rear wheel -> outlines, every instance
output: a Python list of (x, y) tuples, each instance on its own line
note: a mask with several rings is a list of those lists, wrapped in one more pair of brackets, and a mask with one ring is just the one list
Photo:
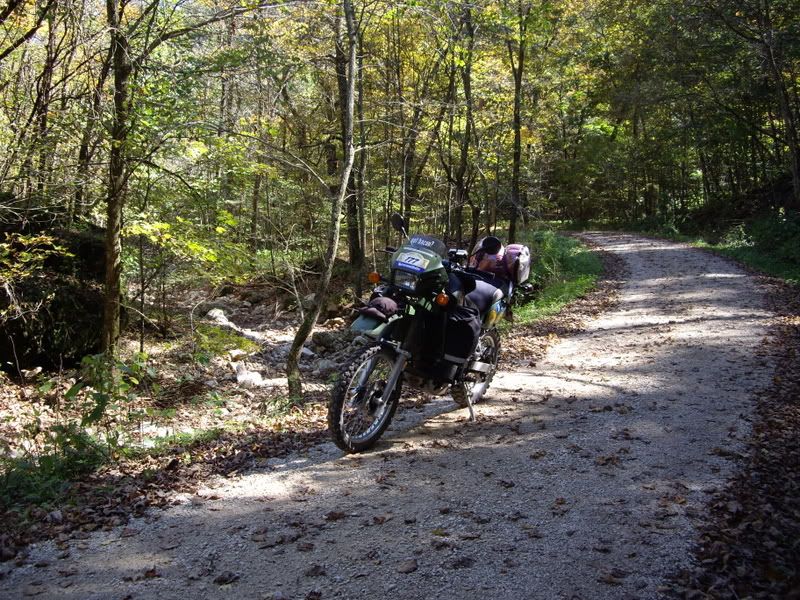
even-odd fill
[(492, 365), (488, 372), (468, 371), (462, 381), (456, 383), (451, 386), (451, 394), (455, 402), (461, 407), (468, 407), (470, 399), (473, 405), (481, 400), (489, 386), (497, 369), (500, 352), (500, 338), (496, 329), (491, 329), (481, 335), (474, 355), (478, 361)]
[(329, 427), (336, 445), (343, 450), (350, 453), (363, 451), (373, 446), (388, 426), (397, 407), (401, 392), (402, 382), (398, 382), (386, 401), (381, 400), (394, 364), (394, 357), (387, 351), (378, 346), (372, 346), (356, 354), (345, 367), (341, 377), (335, 387), (329, 404), (328, 417)]

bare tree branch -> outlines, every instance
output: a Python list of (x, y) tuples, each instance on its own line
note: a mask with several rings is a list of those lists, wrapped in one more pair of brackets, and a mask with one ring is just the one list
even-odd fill
[(34, 25), (8, 47), (0, 53), (0, 62), (1, 62), (20, 46), (32, 38), (41, 26), (50, 11), (58, 0), (49, 0), (43, 8)]

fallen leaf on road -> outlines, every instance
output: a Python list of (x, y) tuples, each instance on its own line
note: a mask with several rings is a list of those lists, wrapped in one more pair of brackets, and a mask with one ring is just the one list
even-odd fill
[(304, 572), (305, 577), (318, 577), (326, 575), (326, 569), (321, 565), (313, 565)]
[(240, 575), (229, 571), (225, 571), (214, 579), (214, 583), (221, 585), (225, 585), (230, 584), (236, 581), (240, 578)]
[(455, 559), (448, 564), (449, 568), (454, 569), (459, 569), (472, 567), (475, 563), (475, 559), (468, 557), (464, 556)]
[(397, 567), (397, 571), (402, 574), (410, 574), (418, 569), (418, 562), (414, 559), (409, 559), (401, 562)]

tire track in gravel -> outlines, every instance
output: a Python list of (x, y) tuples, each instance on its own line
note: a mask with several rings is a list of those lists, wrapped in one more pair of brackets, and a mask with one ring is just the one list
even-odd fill
[(195, 497), (183, 497), (179, 506), (130, 522), (127, 527), (68, 542), (66, 551), (47, 543), (31, 548), (31, 563), (13, 570), (3, 580), (0, 597), (119, 598), (452, 598), (657, 598), (667, 575), (687, 564), (707, 497), (730, 476), (748, 433), (754, 395), (767, 385), (773, 367), (760, 350), (771, 316), (754, 279), (723, 259), (677, 244), (618, 234), (586, 234), (586, 239), (623, 258), (630, 273), (614, 309), (587, 324), (585, 332), (554, 344), (536, 368), (498, 375), (486, 403), (478, 407), (478, 422), (468, 423), (464, 410), (435, 415), (416, 428), (386, 438), (373, 453), (345, 458), (327, 443), (306, 455), (274, 461), (271, 471), (251, 473), (236, 480), (213, 481)]

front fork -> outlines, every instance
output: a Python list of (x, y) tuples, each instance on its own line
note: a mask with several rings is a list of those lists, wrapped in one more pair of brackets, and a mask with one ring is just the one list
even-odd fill
[(395, 353), (395, 361), (384, 389), (381, 399), (381, 403), (386, 404), (398, 383), (402, 373), (411, 355), (408, 351), (402, 349), (394, 344), (388, 342), (384, 342), (384, 346), (390, 346)]

